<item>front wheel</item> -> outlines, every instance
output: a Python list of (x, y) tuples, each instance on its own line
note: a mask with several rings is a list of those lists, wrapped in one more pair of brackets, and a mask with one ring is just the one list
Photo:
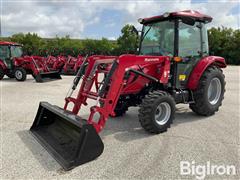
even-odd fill
[(174, 118), (175, 112), (175, 102), (172, 96), (168, 93), (164, 91), (154, 91), (145, 96), (143, 100), (139, 110), (139, 120), (142, 127), (147, 131), (151, 133), (156, 133), (156, 134), (164, 132), (169, 128)]
[(15, 78), (17, 81), (25, 81), (26, 80), (26, 76), (27, 74), (25, 69), (21, 67), (17, 67), (14, 72)]
[(190, 109), (191, 107), (192, 111), (200, 115), (208, 116), (212, 115), (219, 110), (219, 108), (222, 104), (223, 98), (224, 100), (225, 86), (225, 77), (220, 68), (213, 66), (207, 68), (200, 79), (198, 87), (193, 93), (194, 103), (190, 104)]

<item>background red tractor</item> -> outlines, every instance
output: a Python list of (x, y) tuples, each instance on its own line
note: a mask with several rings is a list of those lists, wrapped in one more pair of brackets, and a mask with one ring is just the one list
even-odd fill
[(5, 42), (1, 41), (0, 44), (0, 79), (1, 79), (6, 75), (11, 78), (17, 78), (15, 79), (19, 81), (23, 81), (27, 78), (27, 74), (32, 74), (36, 81), (39, 82), (43, 82), (43, 79), (61, 79), (61, 77), (58, 71), (53, 71), (49, 70), (48, 66), (47, 66), (44, 58), (39, 56), (23, 56), (22, 46), (19, 44), (12, 42)]
[(50, 55), (45, 58), (47, 65), (49, 69), (61, 72), (64, 66), (66, 61), (66, 57), (61, 55), (59, 55), (55, 57), (55, 56)]
[(62, 70), (62, 69), (66, 62), (66, 57), (62, 55), (58, 55), (56, 58), (55, 63), (54, 61), (53, 68), (54, 70), (58, 70), (60, 73)]
[(76, 75), (82, 64), (84, 60), (84, 57), (82, 55), (78, 55), (77, 57), (77, 61), (74, 66), (73, 69), (75, 73), (75, 75)]
[[(104, 146), (98, 134), (103, 128), (109, 116), (117, 116), (122, 115), (127, 111), (129, 106), (139, 106), (139, 121), (141, 125), (147, 132), (156, 134), (164, 132), (169, 128), (173, 121), (175, 113), (175, 105), (179, 103), (189, 104), (190, 108), (199, 115), (208, 116), (212, 115), (219, 110), (224, 98), (225, 86), (224, 76), (221, 69), (226, 67), (225, 59), (221, 57), (208, 55), (208, 38), (205, 24), (212, 21), (211, 17), (200, 13), (196, 11), (182, 11), (178, 12), (174, 12), (148, 18), (138, 20), (143, 26), (141, 33), (138, 55), (133, 55), (127, 54), (119, 56), (91, 56), (85, 59), (74, 80), (72, 88), (65, 98), (65, 104), (64, 108), (52, 105), (46, 102), (41, 102), (34, 122), (30, 130), (37, 139), (54, 157), (66, 170), (73, 168), (78, 165), (85, 163), (94, 159), (100, 155), (103, 151)], [(94, 105), (88, 110), (90, 114), (87, 119), (83, 119), (79, 114), (81, 107), (87, 105), (89, 99), (95, 100)], [(72, 97), (73, 92), (82, 78), (77, 97)], [(68, 107), (69, 103), (75, 104), (72, 109)]]
[(55, 56), (49, 55), (45, 58), (46, 63), (48, 67), (48, 68), (53, 69), (54, 64), (57, 60), (57, 58)]
[(83, 57), (80, 55), (79, 54), (77, 58), (72, 56), (68, 55), (67, 60), (66, 60), (64, 65), (62, 69), (62, 74), (69, 75), (76, 75), (77, 72), (81, 65), (83, 61)]

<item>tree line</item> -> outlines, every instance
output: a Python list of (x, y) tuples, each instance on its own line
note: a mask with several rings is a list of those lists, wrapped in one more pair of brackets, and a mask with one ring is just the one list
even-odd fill
[[(137, 34), (131, 31), (133, 25), (126, 25), (121, 29), (121, 34), (118, 39), (114, 41), (103, 38), (99, 40), (91, 39), (85, 39), (81, 40), (77, 39), (72, 39), (68, 36), (60, 38), (58, 37), (49, 39), (40, 37), (35, 33), (29, 33), (25, 34), (21, 33), (15, 34), (10, 37), (6, 38), (0, 38), (0, 40), (4, 40), (16, 42), (24, 45), (23, 48), (25, 53), (29, 55), (35, 55), (46, 56), (50, 54), (54, 56), (61, 54), (64, 55), (69, 55), (76, 56), (79, 54), (84, 55), (88, 54), (89, 55), (93, 54), (104, 55), (118, 55), (126, 53), (134, 53), (136, 50)], [(240, 65), (240, 29), (235, 30), (230, 28), (222, 27), (214, 28), (214, 27), (208, 30), (209, 43), (209, 47), (210, 55), (216, 55), (221, 56), (225, 58), (228, 64)]]
[(210, 54), (215, 55), (221, 56), (225, 58), (227, 62), (227, 64), (240, 65), (240, 29), (234, 30), (230, 28), (223, 27), (221, 27), (216, 28), (212, 28), (208, 30), (209, 46), (209, 48)]

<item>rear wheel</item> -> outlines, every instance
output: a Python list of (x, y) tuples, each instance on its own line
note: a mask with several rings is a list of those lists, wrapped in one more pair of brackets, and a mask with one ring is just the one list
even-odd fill
[(26, 80), (26, 76), (27, 74), (25, 69), (21, 67), (17, 67), (14, 72), (15, 78), (17, 81), (25, 81)]
[(168, 93), (164, 91), (154, 91), (145, 96), (139, 110), (139, 120), (142, 127), (147, 131), (151, 133), (156, 133), (156, 134), (167, 131), (167, 129), (171, 127), (170, 126), (174, 118), (175, 110), (175, 102), (172, 96)]
[(3, 79), (4, 75), (5, 75), (4, 71), (2, 67), (0, 67), (0, 80)]
[(199, 82), (199, 84), (197, 90), (193, 92), (193, 95), (195, 103), (190, 104), (190, 109), (191, 107), (192, 111), (200, 115), (208, 116), (212, 115), (216, 112), (217, 112), (219, 108), (222, 104), (222, 100), (224, 99), (225, 85), (225, 79), (224, 74), (223, 74), (221, 69), (217, 67), (213, 66), (209, 67), (208, 67), (202, 76)]

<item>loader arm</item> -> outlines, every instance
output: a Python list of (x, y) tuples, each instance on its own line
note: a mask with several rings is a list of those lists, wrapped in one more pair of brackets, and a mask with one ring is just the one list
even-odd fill
[[(33, 135), (44, 148), (67, 170), (71, 169), (79, 165), (90, 161), (100, 156), (104, 148), (103, 142), (98, 134), (101, 131), (110, 115), (114, 115), (114, 110), (122, 90), (128, 86), (128, 72), (137, 73), (150, 81), (150, 79), (164, 84), (168, 82), (170, 63), (170, 58), (166, 56), (146, 56), (124, 55), (119, 57), (113, 56), (92, 56), (87, 59), (87, 68), (84, 75), (76, 98), (70, 96), (71, 94), (65, 98), (65, 104), (64, 109), (46, 102), (40, 102), (37, 114), (30, 130)], [(144, 64), (149, 64), (156, 67), (155, 70), (160, 69), (158, 76), (153, 77), (142, 72), (134, 70), (135, 65), (144, 66)], [(82, 118), (79, 112), (82, 105), (87, 105), (87, 100), (90, 99), (97, 100), (94, 106), (90, 107), (90, 113), (87, 119)], [(77, 89), (78, 79), (74, 79), (74, 89), (72, 85), (72, 90)], [(73, 108), (70, 110), (67, 109), (70, 101), (74, 104)], [(101, 72), (104, 77), (102, 81), (98, 79)], [(80, 69), (76, 78), (80, 78)], [(95, 114), (99, 114), (96, 119)], [(81, 67), (85, 66), (84, 62)], [(93, 86), (95, 83), (95, 89)]]
[[(88, 119), (88, 123), (93, 125), (98, 133), (100, 132), (104, 126), (107, 119), (110, 115), (114, 115), (114, 109), (117, 103), (123, 88), (125, 88), (127, 83), (127, 79), (125, 78), (126, 72), (130, 70), (136, 64), (140, 66), (146, 64), (152, 64), (161, 65), (161, 72), (158, 79), (159, 83), (163, 83), (164, 84), (168, 83), (169, 74), (170, 66), (170, 58), (167, 56), (145, 56), (127, 55), (123, 55), (119, 57), (111, 56), (92, 56), (88, 58), (88, 66), (85, 74), (82, 81), (78, 94), (76, 98), (68, 97), (64, 100), (66, 101), (64, 108), (66, 111), (69, 102), (75, 103), (71, 112), (77, 115), (82, 105), (87, 105), (87, 99), (92, 99), (96, 100), (96, 105), (90, 108), (90, 114)], [(103, 82), (98, 82), (98, 77), (100, 73), (105, 74), (106, 77), (104, 78)], [(93, 89), (94, 82), (102, 85), (95, 92)], [(100, 117), (97, 121), (92, 119), (95, 113), (99, 113)], [(106, 69), (100, 69), (99, 66), (101, 65), (105, 65)]]

